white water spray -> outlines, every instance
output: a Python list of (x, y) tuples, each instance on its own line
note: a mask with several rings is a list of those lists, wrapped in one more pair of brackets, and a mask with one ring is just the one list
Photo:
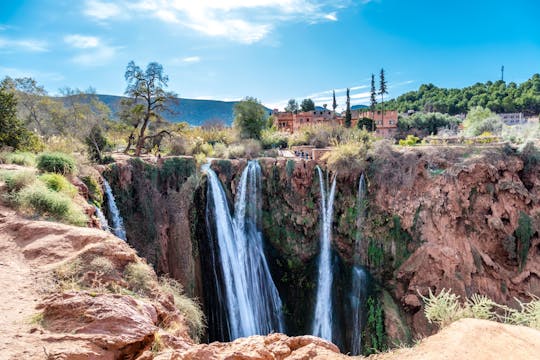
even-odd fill
[(108, 206), (108, 211), (110, 218), (110, 229), (113, 234), (125, 241), (126, 241), (126, 233), (124, 228), (123, 221), (118, 208), (116, 204), (115, 198), (112, 192), (112, 190), (107, 180), (103, 177), (103, 183)]
[(318, 278), (315, 313), (313, 323), (313, 335), (332, 341), (333, 306), (332, 301), (332, 289), (333, 277), (331, 259), (331, 247), (334, 197), (335, 197), (336, 177), (334, 177), (329, 194), (327, 195), (323, 178), (322, 170), (317, 165), (320, 186), (321, 198), (321, 224), (320, 243), (321, 249), (319, 257), (318, 272)]
[(218, 300), (225, 305), (227, 312), (227, 323), (231, 340), (242, 337), (258, 334), (265, 335), (273, 331), (284, 332), (281, 298), (272, 279), (263, 250), (263, 242), (262, 235), (259, 230), (261, 206), (261, 170), (257, 161), (249, 161), (242, 174), (237, 191), (234, 216), (231, 216), (226, 196), (220, 181), (208, 164), (203, 167), (207, 174), (208, 182), (207, 200), (210, 205), (207, 211), (212, 211), (215, 223), (215, 230), (209, 225), (209, 231), (215, 231), (219, 253), (218, 257), (224, 284), (224, 293), (219, 292), (216, 296), (226, 298)]

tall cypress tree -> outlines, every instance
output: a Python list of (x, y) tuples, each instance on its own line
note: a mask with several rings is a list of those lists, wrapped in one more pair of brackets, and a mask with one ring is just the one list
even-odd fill
[(387, 89), (387, 84), (385, 78), (384, 70), (385, 69), (381, 68), (380, 75), (379, 93), (381, 96), (381, 104), (382, 108), (381, 119), (381, 123), (384, 124), (384, 94), (388, 94)]
[(377, 91), (375, 85), (375, 77), (373, 73), (371, 75), (371, 89), (370, 104), (370, 108), (372, 115), (372, 131), (376, 130), (375, 129), (375, 126), (374, 113), (377, 103), (376, 97), (377, 93)]
[(345, 123), (345, 127), (350, 128), (351, 126), (352, 118), (350, 106), (350, 92), (349, 88), (347, 88), (346, 97), (347, 98), (346, 103), (346, 108)]
[(335, 90), (333, 90), (333, 103), (332, 107), (333, 107), (334, 116), (335, 116), (337, 105), (335, 94)]

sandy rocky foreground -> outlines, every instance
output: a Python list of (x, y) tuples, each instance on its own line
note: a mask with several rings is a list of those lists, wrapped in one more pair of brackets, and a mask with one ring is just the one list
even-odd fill
[[(167, 299), (151, 301), (139, 299), (126, 295), (80, 292), (50, 293), (51, 286), (48, 274), (58, 266), (77, 257), (107, 256), (118, 267), (137, 259), (135, 252), (124, 242), (101, 230), (74, 227), (50, 222), (25, 220), (6, 208), (0, 207), (0, 335), (0, 359), (160, 359), (211, 359), (250, 360), (283, 359), (296, 360), (319, 359), (344, 359), (348, 357), (339, 353), (338, 348), (329, 342), (310, 336), (290, 337), (280, 334), (239, 339), (231, 343), (194, 344), (185, 331), (172, 336), (161, 336), (167, 348), (159, 352), (152, 352), (151, 348), (160, 324), (169, 316), (179, 316)], [(487, 321), (465, 319), (453, 324), (439, 333), (426, 339), (412, 349), (402, 349), (391, 353), (376, 355), (374, 359), (536, 359), (540, 353), (540, 331), (522, 327), (505, 325)]]

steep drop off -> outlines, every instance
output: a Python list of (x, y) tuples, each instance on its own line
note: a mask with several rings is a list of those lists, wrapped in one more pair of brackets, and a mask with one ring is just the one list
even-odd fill
[[(334, 296), (337, 304), (343, 303), (350, 285), (350, 267), (357, 256), (375, 279), (371, 300), (367, 305), (369, 331), (364, 340), (367, 347), (396, 340), (407, 341), (413, 336), (432, 333), (434, 329), (425, 320), (418, 292), (425, 295), (430, 290), (451, 289), (459, 295), (486, 294), (498, 302), (513, 305), (513, 297), (526, 298), (529, 293), (540, 295), (539, 229), (540, 225), (540, 169), (538, 153), (528, 150), (521, 154), (506, 148), (415, 149), (398, 151), (382, 147), (369, 159), (366, 174), (368, 184), (367, 217), (361, 230), (356, 229), (358, 174), (339, 174), (335, 202), (333, 243), (336, 283)], [(188, 291), (205, 300), (204, 273), (209, 270), (200, 263), (205, 254), (204, 212), (206, 201), (206, 181), (198, 173), (191, 158), (172, 158), (155, 165), (135, 160), (113, 165), (103, 173), (111, 183), (126, 223), (129, 241), (163, 273), (169, 273), (183, 283)], [(313, 161), (261, 158), (260, 162), (263, 178), (263, 234), (269, 245), (266, 250), (273, 276), (285, 304), (288, 334), (309, 334), (316, 283), (316, 260), (319, 244), (319, 186)], [(216, 160), (211, 164), (223, 183), (231, 204), (242, 171), (246, 164), (244, 160)], [(345, 325), (347, 309), (343, 306), (337, 317), (338, 324)], [(353, 254), (357, 240), (360, 254)], [(341, 341), (345, 344), (347, 335), (343, 332)]]

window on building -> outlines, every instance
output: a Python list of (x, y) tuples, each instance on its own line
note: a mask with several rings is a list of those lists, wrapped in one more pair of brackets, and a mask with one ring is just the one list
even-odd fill
[(391, 119), (389, 122), (390, 125), (393, 125), (394, 123), (393, 119), (392, 121)]
[(380, 121), (377, 121), (377, 125), (382, 125), (382, 121), (378, 120)]

